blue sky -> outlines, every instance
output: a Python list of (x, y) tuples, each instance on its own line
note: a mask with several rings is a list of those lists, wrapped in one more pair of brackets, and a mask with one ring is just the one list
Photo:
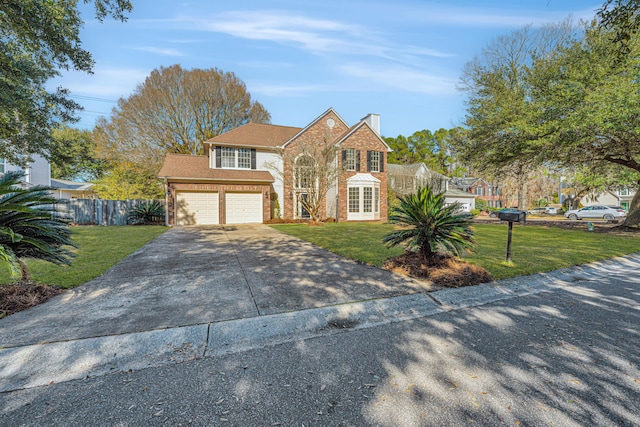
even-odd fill
[(70, 89), (74, 99), (86, 108), (77, 127), (92, 128), (98, 115), (108, 116), (117, 99), (129, 96), (153, 69), (178, 63), (185, 68), (216, 68), (233, 72), (245, 82), (252, 97), (262, 103), (272, 115), (272, 123), (290, 126), (304, 126), (328, 108), (333, 107), (351, 125), (369, 113), (380, 113), (382, 134), (386, 136), (408, 135), (418, 130), (448, 128), (460, 124), (465, 113), (463, 95), (455, 89), (464, 64), (478, 54), (491, 39), (530, 24), (535, 26), (571, 17), (575, 20), (592, 18), (603, 1), (577, 0), (465, 0), (437, 1), (403, 0), (386, 1), (368, 0), (319, 1), (313, 0), (237, 1), (210, 1), (134, 0), (134, 9), (126, 23), (113, 21), (95, 22), (91, 5), (81, 6), (86, 23), (81, 35), (84, 48), (92, 52), (96, 62), (93, 75), (69, 72), (51, 83), (52, 87), (61, 85)]

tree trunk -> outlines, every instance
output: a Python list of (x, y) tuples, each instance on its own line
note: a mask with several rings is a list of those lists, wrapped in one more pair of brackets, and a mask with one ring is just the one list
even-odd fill
[(640, 186), (634, 196), (630, 204), (629, 208), (629, 212), (622, 226), (640, 226)]
[(30, 271), (25, 261), (21, 259), (18, 259), (21, 271), (21, 281), (24, 282), (30, 281), (32, 278)]

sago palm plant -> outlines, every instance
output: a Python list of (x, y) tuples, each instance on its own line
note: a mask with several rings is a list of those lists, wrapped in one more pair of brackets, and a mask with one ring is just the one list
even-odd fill
[(417, 190), (416, 194), (411, 194), (399, 197), (399, 204), (391, 209), (389, 219), (391, 223), (399, 224), (402, 228), (395, 230), (384, 237), (382, 241), (390, 247), (404, 244), (408, 250), (415, 252), (420, 251), (428, 262), (433, 261), (437, 254), (442, 254), (458, 256), (464, 251), (471, 251), (475, 244), (474, 233), (471, 227), (471, 214), (462, 213), (458, 203), (445, 206), (445, 197), (443, 193), (437, 194), (428, 186)]
[(158, 201), (153, 199), (153, 201), (144, 203), (130, 210), (127, 215), (128, 221), (133, 224), (147, 224), (164, 222), (165, 216), (165, 207)]
[(0, 177), (0, 259), (8, 264), (12, 277), (16, 279), (28, 280), (30, 276), (25, 260), (30, 258), (43, 260), (56, 264), (69, 264), (74, 254), (71, 249), (76, 246), (71, 238), (67, 221), (54, 215), (58, 200), (52, 197), (48, 187), (37, 186), (26, 188), (20, 188), (20, 183), (23, 173), (19, 172), (9, 172)]

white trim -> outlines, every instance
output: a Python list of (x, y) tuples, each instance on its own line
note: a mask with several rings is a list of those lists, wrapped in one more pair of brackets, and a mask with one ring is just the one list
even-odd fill
[(335, 110), (331, 107), (323, 113), (306, 126), (292, 137), (286, 142), (281, 147), (284, 148), (296, 139), (310, 128), (327, 115), (331, 112), (341, 121), (344, 126), (348, 128), (349, 126)]
[(356, 131), (363, 126), (367, 126), (376, 137), (386, 148), (388, 153), (395, 151), (389, 147), (389, 146), (382, 138), (367, 122), (362, 121), (356, 125), (345, 135), (337, 141), (336, 140), (335, 146), (339, 146), (341, 144)]

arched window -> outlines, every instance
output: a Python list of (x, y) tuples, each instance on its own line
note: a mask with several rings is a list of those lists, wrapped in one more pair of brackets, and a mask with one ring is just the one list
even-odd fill
[(297, 190), (310, 190), (315, 188), (317, 180), (315, 162), (312, 157), (303, 155), (296, 159), (294, 175), (295, 181), (294, 185)]

